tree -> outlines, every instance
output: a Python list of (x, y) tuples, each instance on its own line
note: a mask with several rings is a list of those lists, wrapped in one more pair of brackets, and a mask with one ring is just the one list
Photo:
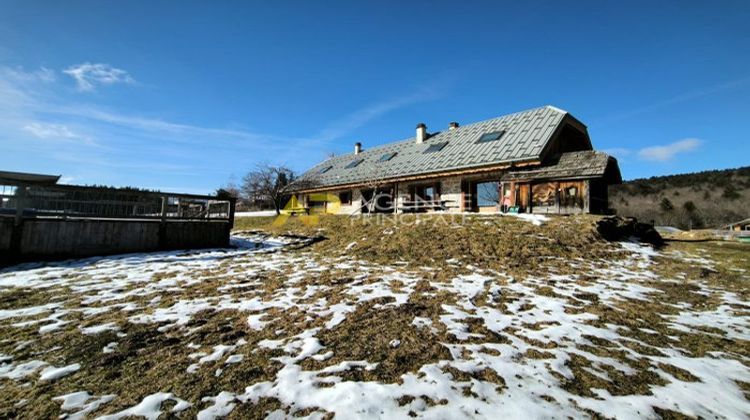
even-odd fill
[(740, 198), (741, 196), (734, 185), (730, 183), (725, 186), (722, 195), (722, 197), (730, 200), (734, 200)]
[(695, 204), (691, 201), (688, 201), (684, 203), (683, 207), (688, 213), (692, 213), (696, 211), (697, 208)]
[(294, 191), (315, 185), (315, 180), (311, 178), (298, 178), (292, 170), (282, 166), (262, 165), (258, 165), (255, 170), (248, 173), (243, 179), (242, 191), (248, 200), (252, 202), (264, 201), (273, 205), (277, 215), (280, 214), (280, 210)]
[(229, 190), (230, 189), (222, 188), (218, 188), (215, 192), (215, 196), (220, 199), (224, 199), (237, 198), (237, 196), (234, 192)]
[[(384, 199), (390, 199), (391, 205), (395, 207), (397, 204), (397, 197), (393, 196), (382, 188), (386, 183), (385, 181), (388, 177), (388, 172), (379, 161), (364, 162), (363, 171), (368, 175), (363, 182), (364, 186), (361, 191), (367, 190), (372, 191), (372, 196), (368, 198), (363, 196), (364, 202), (361, 206), (352, 213), (351, 216), (357, 213), (362, 213), (365, 209), (369, 213), (374, 213), (380, 200)], [(354, 159), (359, 159), (356, 155)]]
[(673, 204), (671, 202), (668, 198), (664, 197), (659, 204), (662, 211), (665, 212), (669, 212), (673, 210), (674, 208)]

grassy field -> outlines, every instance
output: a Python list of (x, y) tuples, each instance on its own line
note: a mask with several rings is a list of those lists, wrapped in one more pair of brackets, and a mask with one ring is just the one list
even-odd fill
[(65, 414), (72, 418), (111, 416), (231, 418), (284, 417), (511, 417), (745, 417), (750, 414), (750, 291), (750, 245), (724, 242), (672, 243), (659, 250), (633, 243), (606, 242), (598, 235), (594, 216), (551, 218), (540, 226), (515, 217), (454, 217), (353, 218), (328, 216), (315, 221), (292, 218), (277, 226), (272, 218), (238, 218), (236, 249), (154, 253), (16, 266), (0, 271), (0, 417), (47, 418)]

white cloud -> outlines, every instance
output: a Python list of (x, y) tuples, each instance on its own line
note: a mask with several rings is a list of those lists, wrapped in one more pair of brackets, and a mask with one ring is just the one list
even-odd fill
[(81, 134), (76, 130), (65, 124), (55, 123), (50, 123), (38, 121), (33, 121), (22, 126), (22, 130), (39, 139), (52, 141), (51, 145), (61, 142), (67, 142), (85, 146), (98, 146), (94, 140), (89, 136)]
[(388, 113), (397, 109), (423, 102), (434, 100), (440, 96), (440, 93), (436, 87), (432, 86), (425, 86), (415, 91), (402, 96), (396, 97), (383, 101), (371, 104), (346, 116), (339, 120), (335, 121), (322, 130), (314, 139), (321, 141), (328, 141), (340, 138), (359, 128), (367, 123)]
[(74, 65), (62, 71), (73, 78), (77, 83), (79, 90), (84, 91), (91, 91), (95, 89), (97, 85), (109, 85), (119, 83), (135, 83), (135, 80), (124, 70), (116, 68), (108, 64), (100, 63), (91, 63), (88, 62), (80, 64)]
[(58, 182), (60, 184), (73, 184), (78, 177), (74, 176), (61, 176)]
[(625, 148), (608, 148), (610, 149), (605, 149), (601, 151), (608, 154), (618, 158), (622, 158), (630, 156), (633, 152), (629, 149)]
[(52, 82), (56, 80), (56, 75), (55, 71), (41, 66), (39, 69), (31, 71), (26, 71), (19, 67), (15, 68), (1, 67), (0, 71), (4, 77), (20, 82)]
[(667, 99), (649, 104), (633, 109), (613, 114), (608, 115), (592, 122), (592, 126), (600, 127), (610, 123), (628, 119), (638, 115), (651, 112), (677, 104), (697, 100), (723, 91), (739, 89), (750, 84), (750, 76), (742, 78), (728, 81), (714, 85), (704, 87), (689, 91), (684, 92)]
[(644, 160), (664, 162), (671, 160), (678, 154), (695, 150), (702, 144), (701, 140), (694, 138), (688, 138), (663, 146), (654, 146), (641, 149), (638, 153), (639, 157)]
[(41, 139), (73, 139), (81, 137), (76, 134), (68, 127), (62, 124), (56, 124), (33, 122), (23, 127), (24, 130)]

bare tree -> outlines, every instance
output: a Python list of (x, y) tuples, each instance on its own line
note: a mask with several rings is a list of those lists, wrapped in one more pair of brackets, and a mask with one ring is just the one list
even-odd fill
[[(379, 190), (386, 182), (388, 174), (383, 167), (378, 161), (364, 162), (363, 170), (367, 174), (365, 179), (362, 183), (364, 187), (361, 191), (368, 190), (372, 190), (372, 196), (351, 214), (353, 215), (366, 209), (367, 209), (368, 213), (373, 213), (377, 205), (378, 199), (380, 195)], [(391, 197), (394, 207), (396, 204), (396, 197)]]
[[(478, 188), (477, 195), (480, 201), (489, 202), (495, 203), (495, 205), (499, 205), (500, 198), (499, 195), (499, 183), (491, 182), (488, 187), (486, 184), (478, 184)], [(486, 186), (479, 188), (479, 185), (484, 185)]]
[(227, 183), (216, 190), (215, 195), (221, 198), (235, 198), (239, 200), (243, 199), (241, 189), (236, 183), (234, 175), (231, 175)]
[(291, 169), (281, 166), (276, 166), (261, 164), (243, 178), (242, 192), (250, 201), (264, 201), (273, 205), (277, 215), (279, 214), (282, 208), (293, 192), (314, 186), (315, 182), (315, 178), (298, 178), (296, 174)]

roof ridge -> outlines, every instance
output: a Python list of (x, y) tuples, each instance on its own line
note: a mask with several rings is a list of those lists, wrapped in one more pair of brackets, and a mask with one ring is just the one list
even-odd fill
[[(537, 107), (498, 116), (482, 120), (469, 123), (465, 125), (461, 125), (453, 130), (464, 130), (473, 126), (487, 123), (488, 122), (510, 117), (522, 114), (529, 113), (543, 109), (550, 109), (556, 112), (566, 114), (570, 114), (566, 111), (552, 105), (545, 105)], [(408, 142), (415, 141), (414, 135), (405, 139), (393, 141), (363, 149), (359, 154), (362, 154), (376, 150)], [(348, 156), (353, 157), (356, 155), (352, 152), (348, 152), (325, 160), (322, 163), (335, 158), (342, 158)], [(442, 131), (438, 131), (429, 135), (426, 141), (444, 132)]]

